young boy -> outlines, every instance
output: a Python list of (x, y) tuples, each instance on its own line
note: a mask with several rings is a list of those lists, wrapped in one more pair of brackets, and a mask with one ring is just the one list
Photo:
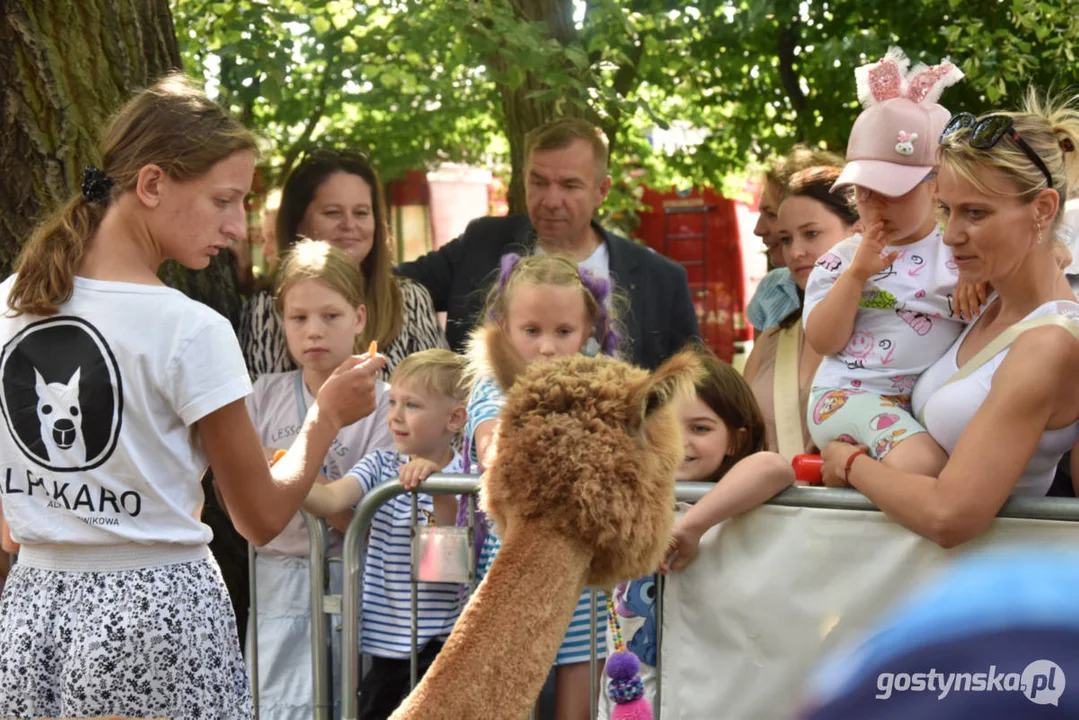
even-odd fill
[[(312, 486), (303, 508), (322, 517), (354, 507), (364, 494), (380, 483), (396, 477), (410, 490), (434, 472), (462, 473), (462, 460), (452, 447), (453, 439), (465, 424), (468, 389), (464, 379), (465, 359), (447, 350), (431, 349), (410, 355), (398, 365), (391, 379), (387, 422), (397, 451), (375, 451), (362, 458), (345, 476), (329, 484)], [(401, 495), (381, 506), (373, 519), (363, 579), (362, 652), (372, 656), (371, 669), (361, 682), (361, 717), (370, 720), (387, 718), (407, 694), (409, 687), (411, 639), (410, 547), (411, 496)], [(447, 583), (418, 583), (418, 659), (420, 676), (429, 667), (451, 631), (460, 610), (459, 585)], [(419, 495), (418, 524), (433, 516), (433, 525), (453, 525), (457, 510), (454, 495)]]

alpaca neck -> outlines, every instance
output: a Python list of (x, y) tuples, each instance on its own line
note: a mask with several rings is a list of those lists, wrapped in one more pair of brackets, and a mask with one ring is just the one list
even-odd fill
[(591, 560), (591, 553), (578, 545), (526, 525), (508, 533), (491, 568), (456, 624), (454, 631), (419, 685), (392, 716), (390, 720), (460, 720), (464, 718), (483, 718), (487, 720), (520, 720), (529, 714), (548, 675), (573, 616)]

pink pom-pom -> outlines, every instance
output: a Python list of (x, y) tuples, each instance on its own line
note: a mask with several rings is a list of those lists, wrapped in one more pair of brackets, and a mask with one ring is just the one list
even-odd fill
[(611, 720), (652, 720), (653, 716), (651, 705), (644, 697), (630, 702), (622, 704), (616, 704), (613, 709), (610, 716)]

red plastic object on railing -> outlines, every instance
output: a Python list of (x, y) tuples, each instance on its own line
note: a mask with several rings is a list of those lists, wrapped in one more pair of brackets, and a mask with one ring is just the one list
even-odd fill
[(792, 465), (795, 475), (795, 480), (814, 485), (818, 485), (822, 484), (822, 469), (823, 461), (821, 455), (805, 454), (795, 455), (792, 461)]

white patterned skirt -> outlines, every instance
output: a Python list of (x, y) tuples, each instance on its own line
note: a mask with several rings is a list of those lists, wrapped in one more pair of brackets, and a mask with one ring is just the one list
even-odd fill
[(107, 572), (45, 569), (20, 560), (12, 570), (0, 601), (0, 718), (105, 716), (245, 719), (253, 716), (248, 682), (240, 652), (233, 611), (218, 566), (209, 555), (201, 559), (140, 569)]

